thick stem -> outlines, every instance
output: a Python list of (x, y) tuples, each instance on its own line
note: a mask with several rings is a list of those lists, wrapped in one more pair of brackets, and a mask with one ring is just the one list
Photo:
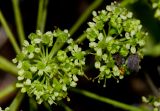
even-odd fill
[(6, 98), (7, 98), (8, 95), (13, 93), (17, 90), (16, 87), (15, 83), (10, 85), (9, 85), (0, 91), (0, 100), (2, 100)]
[(4, 57), (0, 56), (0, 69), (10, 73), (15, 76), (19, 75), (17, 74), (18, 70), (16, 66), (6, 59)]
[(14, 49), (17, 54), (20, 53), (20, 50), (14, 36), (9, 27), (0, 9), (0, 22), (2, 23), (3, 27), (4, 28), (9, 39)]
[(10, 106), (9, 105), (10, 110), (14, 111), (18, 111), (18, 109), (24, 96), (25, 95), (21, 93), (21, 92), (20, 90), (12, 102)]
[(14, 12), (15, 20), (17, 28), (19, 40), (22, 47), (23, 41), (24, 43), (25, 36), (23, 26), (22, 21), (21, 17), (22, 19), (19, 7), (19, 0), (12, 0), (12, 3)]
[(104, 97), (98, 95), (91, 92), (85, 90), (75, 89), (70, 89), (73, 91), (77, 93), (81, 94), (85, 96), (99, 101), (112, 105), (116, 107), (118, 107), (125, 110), (130, 111), (147, 111), (149, 110), (139, 108), (134, 106), (129, 105), (121, 102), (117, 101)]
[(46, 21), (47, 11), (48, 0), (39, 0), (39, 6), (38, 11), (37, 24), (37, 28), (35, 29), (40, 30), (41, 30), (42, 34), (44, 32), (45, 26)]
[(104, 0), (96, 0), (86, 9), (85, 13), (84, 11), (83, 13), (80, 17), (72, 27), (69, 31), (71, 36), (76, 32), (81, 25), (82, 24), (85, 22), (90, 15), (92, 11), (98, 7), (103, 1)]

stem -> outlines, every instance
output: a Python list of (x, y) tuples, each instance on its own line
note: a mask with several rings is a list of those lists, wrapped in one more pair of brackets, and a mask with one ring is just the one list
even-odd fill
[[(95, 0), (86, 10), (77, 21), (72, 27), (70, 30), (71, 31), (69, 31), (71, 36), (75, 33), (82, 23), (84, 23), (87, 19), (92, 11), (100, 5), (103, 1), (104, 0)], [(61, 40), (57, 39), (49, 55), (49, 57), (53, 57), (59, 49), (63, 46), (65, 42), (61, 42)], [(82, 34), (77, 40), (76, 42), (78, 43), (82, 42), (85, 38), (85, 34)]]
[(29, 107), (30, 110), (28, 111), (38, 111), (38, 107), (37, 103), (34, 99), (30, 97), (29, 100), (29, 105), (30, 109)]
[(6, 87), (0, 91), (0, 100), (6, 99), (8, 95), (13, 93), (17, 90), (16, 87), (15, 83), (13, 84), (11, 84)]
[(63, 106), (65, 110), (66, 111), (73, 111), (70, 107), (65, 104), (63, 104)]
[(80, 35), (76, 41), (76, 43), (80, 44), (80, 43), (84, 41), (86, 37), (86, 34), (84, 33), (81, 35)]
[(40, 30), (41, 30), (42, 34), (44, 31), (46, 21), (47, 11), (48, 0), (39, 0), (39, 6), (38, 11), (37, 24), (37, 28), (35, 29)]
[(105, 97), (100, 96), (91, 92), (85, 90), (77, 89), (76, 90), (75, 88), (71, 90), (77, 93), (81, 94), (85, 96), (99, 101), (112, 105), (116, 107), (118, 107), (125, 110), (130, 111), (148, 111), (145, 109), (146, 110), (133, 106), (123, 103), (122, 103), (118, 101), (113, 100)]
[(14, 49), (17, 54), (21, 51), (20, 50), (14, 36), (9, 27), (0, 9), (0, 22), (1, 22), (3, 26), (10, 41)]
[(20, 90), (14, 99), (9, 107), (12, 111), (18, 111), (18, 108), (21, 103), (22, 100), (24, 96), (25, 95), (21, 93), (21, 92)]
[(52, 58), (56, 53), (59, 49), (61, 49), (65, 42), (62, 42), (61, 38), (59, 38), (61, 37), (57, 38), (56, 43), (55, 41), (54, 45), (51, 50), (49, 54), (49, 58)]
[(17, 28), (19, 40), (21, 45), (21, 47), (23, 43), (25, 38), (24, 29), (23, 28), (22, 21), (21, 17), (22, 19), (19, 7), (19, 0), (12, 0), (12, 3), (14, 12), (15, 20)]
[(6, 59), (4, 57), (0, 56), (0, 69), (5, 70), (3, 71), (9, 72), (15, 76), (19, 75), (17, 74), (18, 70), (16, 66)]
[(151, 90), (156, 97), (160, 97), (159, 91), (156, 87), (151, 79), (147, 73), (145, 73), (145, 78)]
[(77, 30), (81, 25), (81, 24), (85, 22), (90, 15), (92, 11), (98, 7), (103, 1), (104, 0), (94, 0), (94, 1), (86, 10), (76, 22), (72, 27), (69, 32), (70, 32), (71, 37)]
[(52, 111), (51, 107), (50, 106), (47, 102), (44, 102), (43, 104), (47, 110), (48, 111)]
[(65, 110), (66, 111), (73, 111), (70, 107), (65, 104), (66, 103), (61, 102), (60, 104)]

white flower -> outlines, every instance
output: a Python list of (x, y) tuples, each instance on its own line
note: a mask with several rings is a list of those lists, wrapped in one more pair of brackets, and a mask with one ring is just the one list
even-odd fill
[(92, 14), (93, 16), (97, 16), (97, 12), (95, 11), (93, 11)]
[(18, 76), (18, 78), (17, 78), (19, 81), (24, 79), (24, 77), (22, 76)]
[(92, 48), (97, 47), (97, 43), (95, 42), (90, 42), (89, 45), (89, 47), (94, 47)]
[(103, 39), (103, 34), (101, 32), (98, 37), (98, 38), (101, 42)]
[(96, 54), (98, 55), (96, 56), (101, 56), (102, 54), (102, 49), (100, 48), (98, 48)]
[(27, 85), (31, 85), (31, 80), (29, 79), (27, 79), (25, 83)]
[(128, 18), (132, 18), (133, 14), (132, 12), (128, 12), (128, 14), (126, 15)]
[(63, 85), (62, 88), (62, 90), (67, 91), (67, 89), (66, 85)]
[(106, 43), (110, 42), (113, 38), (114, 37), (109, 36), (107, 37), (106, 38), (106, 42), (105, 40)]
[(76, 83), (78, 80), (78, 79), (76, 75), (73, 75), (73, 79)]
[(136, 53), (136, 49), (133, 45), (131, 48), (132, 49), (130, 49), (132, 54), (135, 54)]
[(29, 59), (32, 59), (34, 57), (34, 53), (30, 53), (28, 56)]
[(77, 83), (73, 81), (70, 83), (71, 88), (72, 87), (76, 87)]
[(38, 53), (40, 53), (41, 49), (40, 51), (40, 48), (35, 48), (35, 52)]
[(37, 71), (37, 67), (33, 66), (31, 66), (30, 69), (33, 73)]
[(20, 69), (18, 72), (18, 75), (22, 76), (24, 73), (25, 72), (24, 69)]
[(17, 67), (18, 69), (22, 68), (22, 63), (23, 62), (19, 61)]
[(96, 24), (93, 22), (88, 22), (88, 25), (92, 28), (93, 26), (94, 28)]
[(35, 40), (34, 38), (34, 43), (39, 44), (42, 40), (40, 38), (36, 38)]
[(100, 68), (101, 65), (99, 61), (96, 61), (95, 64), (95, 68)]

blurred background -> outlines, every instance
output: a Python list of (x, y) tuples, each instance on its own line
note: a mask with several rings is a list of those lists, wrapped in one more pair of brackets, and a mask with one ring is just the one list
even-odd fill
[[(106, 80), (106, 88), (103, 87), (103, 82), (100, 84), (97, 83), (97, 81), (93, 82), (88, 80), (84, 77), (79, 80), (78, 84), (78, 88), (87, 90), (106, 97), (132, 105), (139, 106), (143, 105), (142, 103), (141, 96), (155, 95), (159, 94), (160, 78), (160, 55), (148, 54), (144, 58), (141, 62), (141, 70), (137, 73), (133, 73), (121, 80), (117, 84), (117, 80), (113, 79)], [(64, 29), (70, 29), (76, 21), (85, 10), (94, 0), (49, 0), (48, 8), (48, 12), (46, 22), (45, 31), (53, 31), (57, 27)], [(73, 92), (69, 92), (69, 96), (72, 101), (68, 102), (64, 101), (69, 107), (75, 111), (124, 111), (112, 106), (80, 95)], [(158, 20), (152, 18), (153, 14), (153, 10), (150, 9), (150, 6), (146, 5), (143, 6), (143, 3), (140, 3), (128, 5), (129, 9), (133, 10), (137, 18), (141, 19), (146, 29), (150, 31), (150, 27), (157, 27), (152, 31), (151, 29), (151, 33), (153, 40), (157, 42), (154, 44), (158, 44), (160, 39), (160, 25)], [(20, 6), (24, 28), (25, 34), (27, 37), (31, 32), (35, 32), (37, 20), (38, 0), (20, 0)], [(2, 26), (0, 25), (0, 55), (1, 55), (10, 60), (16, 57), (13, 49)], [(3, 13), (13, 33), (17, 36), (13, 10), (11, 0), (0, 0), (0, 9)], [(0, 71), (0, 92), (5, 87), (10, 84), (16, 81), (15, 77), (1, 70)], [(0, 101), (0, 106), (4, 107), (9, 105), (16, 93), (16, 92), (1, 100)], [(73, 36), (75, 38), (82, 33), (86, 29), (88, 21), (91, 21), (92, 15), (88, 19), (79, 29)], [(27, 95), (22, 103), (21, 107), (22, 111), (29, 111), (28, 109), (29, 105)], [(114, 0), (105, 0), (96, 10), (104, 9), (106, 5)], [(63, 107), (57, 105), (53, 105), (52, 107), (54, 111), (64, 111)], [(40, 104), (39, 111), (45, 111), (44, 106)], [(87, 76), (91, 77), (93, 72), (88, 72)], [(145, 16), (148, 16), (149, 20), (147, 20)], [(148, 21), (152, 22), (148, 24)], [(141, 1), (147, 1), (143, 0)], [(160, 50), (160, 48), (157, 49)]]

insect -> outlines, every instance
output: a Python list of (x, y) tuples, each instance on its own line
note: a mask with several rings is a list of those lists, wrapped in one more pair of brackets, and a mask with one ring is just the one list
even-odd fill
[(133, 71), (138, 72), (140, 68), (139, 64), (140, 60), (139, 56), (136, 54), (132, 54), (131, 56), (130, 54), (127, 60), (127, 66), (129, 70)]
[(125, 73), (126, 72), (124, 67), (120, 67), (119, 70), (121, 75), (124, 75)]
[(113, 59), (114, 59), (117, 66), (119, 67), (125, 63), (125, 59), (119, 54), (118, 53), (113, 55)]

